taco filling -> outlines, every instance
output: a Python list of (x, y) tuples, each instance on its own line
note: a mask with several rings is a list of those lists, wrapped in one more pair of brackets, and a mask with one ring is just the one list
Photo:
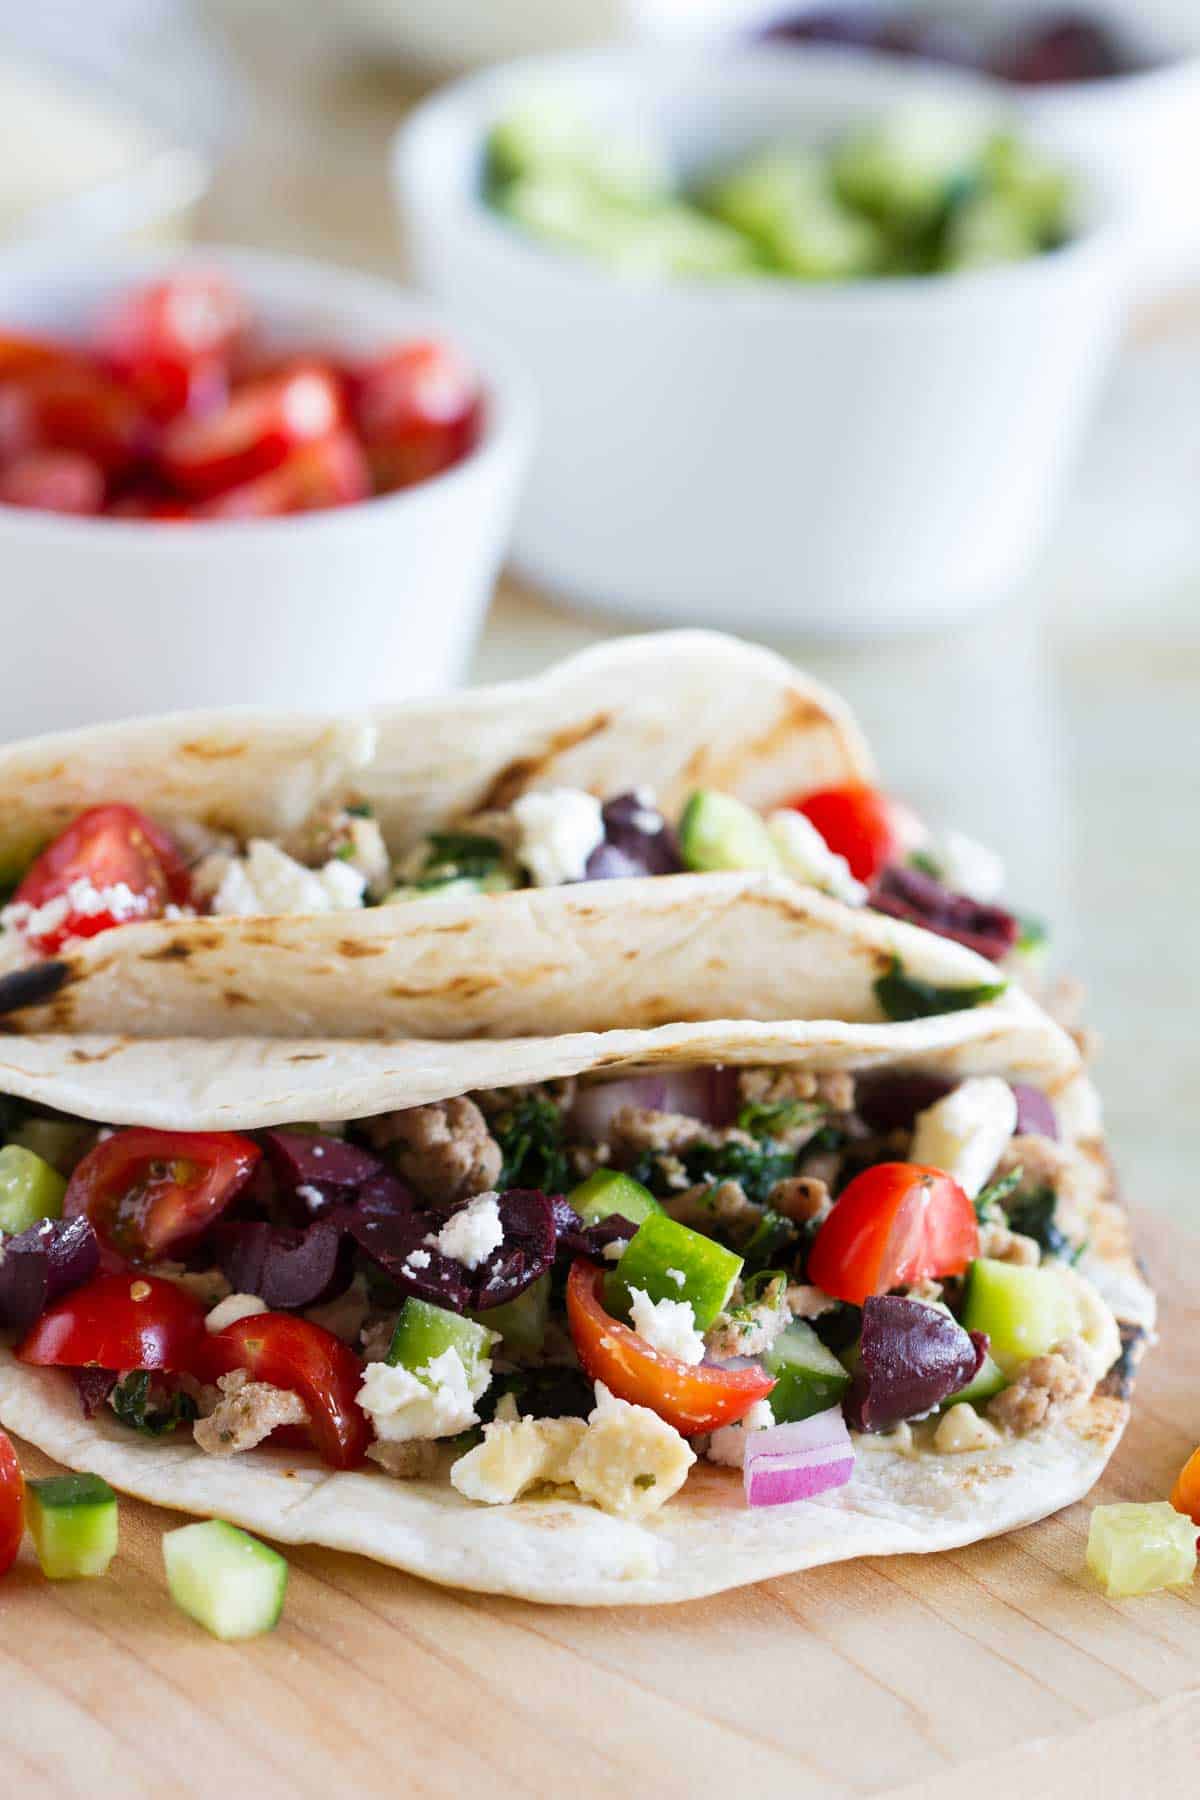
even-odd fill
[(1077, 1266), (1094, 1229), (1084, 1152), (1059, 1142), (1055, 1109), (1042, 1091), (993, 1077), (709, 1067), (604, 1081), (566, 1080), (482, 1092), (355, 1121), (240, 1133), (101, 1128), (10, 1101), (0, 1165), (0, 1316), (19, 1362), (71, 1375), (82, 1413), (170, 1443), (186, 1433), (212, 1459), (232, 1459), (261, 1445), (314, 1450), (328, 1468), (447, 1483), (468, 1500), (493, 1507), (550, 1491), (628, 1520), (645, 1520), (673, 1498), (699, 1460), (739, 1470), (750, 1508), (814, 1497), (846, 1485), (875, 1447), (951, 1460), (1035, 1436), (1083, 1407), (1123, 1354), (1115, 1316)]

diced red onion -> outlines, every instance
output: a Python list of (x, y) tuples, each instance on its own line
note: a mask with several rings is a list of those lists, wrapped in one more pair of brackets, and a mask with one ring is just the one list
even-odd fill
[(747, 1504), (753, 1507), (777, 1505), (811, 1498), (844, 1485), (852, 1478), (855, 1462), (854, 1452), (840, 1407), (834, 1407), (807, 1419), (747, 1433), (743, 1469)]
[(1041, 1090), (1024, 1083), (1010, 1083), (1011, 1089), (1017, 1104), (1016, 1135), (1041, 1135), (1054, 1140), (1058, 1139), (1058, 1125), (1052, 1102)]
[(572, 1111), (572, 1123), (580, 1135), (596, 1143), (606, 1142), (611, 1122), (616, 1113), (626, 1107), (680, 1113), (718, 1128), (731, 1123), (737, 1112), (737, 1070), (720, 1068), (681, 1069), (580, 1087)]

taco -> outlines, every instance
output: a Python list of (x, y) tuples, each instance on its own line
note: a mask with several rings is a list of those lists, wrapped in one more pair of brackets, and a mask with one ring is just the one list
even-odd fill
[[(940, 960), (942, 939), (958, 940), (956, 986), (994, 987), (1022, 935), (1016, 916), (996, 904), (997, 860), (954, 833), (941, 846), (874, 788), (866, 744), (842, 703), (770, 653), (710, 634), (687, 632), (620, 641), (576, 657), (539, 680), (415, 703), (353, 721), (212, 714), (136, 722), (0, 750), (0, 858), (12, 891), (0, 919), (0, 1007), (10, 1030), (216, 1036), (236, 1034), (456, 1037), (645, 1026), (696, 1018), (887, 1017), (874, 985), (896, 958), (919, 983)], [(858, 984), (852, 989), (835, 948), (825, 988), (845, 988), (844, 1005), (829, 1007), (818, 976), (851, 908), (861, 917)], [(939, 876), (972, 888), (955, 894)]]
[(675, 1601), (858, 1555), (934, 1551), (1007, 1531), (1087, 1493), (1118, 1443), (1155, 1302), (1136, 1266), (1105, 1152), (1095, 1099), (1074, 1044), (1016, 990), (976, 1010), (893, 1025), (724, 1023), (463, 1044), (14, 1038), (2, 1046), (0, 1085), (10, 1096), (0, 1191), (10, 1230), (0, 1268), (0, 1306), (13, 1347), (0, 1350), (0, 1423), (67, 1464), (156, 1503), (225, 1518), (280, 1540), (354, 1551), (446, 1584), (567, 1604)]

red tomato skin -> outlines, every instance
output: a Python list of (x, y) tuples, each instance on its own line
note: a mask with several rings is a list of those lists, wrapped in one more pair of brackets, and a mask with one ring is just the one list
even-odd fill
[(142, 1369), (193, 1372), (203, 1345), (205, 1309), (199, 1301), (172, 1282), (133, 1271), (102, 1273), (58, 1301), (43, 1314), (16, 1349), (17, 1360), (35, 1366), (97, 1367), (118, 1371)]
[(461, 461), (477, 445), (483, 425), (483, 402), (478, 382), (468, 363), (451, 348), (431, 341), (395, 347), (360, 368), (353, 386), (353, 415), (366, 448), (378, 491), (392, 491), (430, 479)]
[(691, 1366), (654, 1349), (632, 1329), (608, 1315), (601, 1302), (605, 1271), (598, 1265), (581, 1258), (573, 1264), (567, 1286), (568, 1321), (577, 1354), (588, 1378), (605, 1384), (614, 1395), (633, 1404), (645, 1405), (686, 1436), (711, 1431), (739, 1420), (774, 1388), (775, 1381), (761, 1366), (731, 1371), (712, 1366)]
[(869, 1167), (847, 1185), (817, 1235), (808, 1256), (807, 1279), (833, 1298), (861, 1305), (868, 1297), (923, 1280), (961, 1274), (979, 1252), (979, 1233), (973, 1205), (961, 1187), (941, 1170), (914, 1164), (892, 1163)]
[(219, 1332), (208, 1334), (203, 1350), (202, 1378), (215, 1383), (218, 1376), (243, 1368), (251, 1378), (299, 1394), (309, 1412), (308, 1438), (324, 1462), (334, 1469), (350, 1469), (362, 1464), (373, 1433), (356, 1397), (362, 1378), (362, 1362), (350, 1347), (313, 1322), (286, 1313), (264, 1313), (239, 1320)]
[(228, 398), (228, 360), (248, 318), (245, 303), (231, 282), (217, 271), (184, 270), (164, 280), (138, 288), (118, 300), (102, 321), (97, 336), (97, 350), (111, 371), (137, 392), (152, 417), (164, 422), (185, 413), (196, 415), (216, 410)]
[[(135, 916), (139, 919), (161, 918), (168, 903), (187, 904), (190, 898), (190, 881), (184, 859), (169, 834), (134, 807), (116, 803), (83, 812), (35, 861), (14, 893), (13, 902), (37, 908), (67, 892), (76, 880), (85, 879), (100, 890), (123, 884), (144, 901), (144, 908)], [(72, 937), (91, 937), (125, 922), (105, 911), (88, 915), (69, 915), (61, 925), (31, 941), (45, 954), (52, 955)]]
[(843, 857), (858, 880), (868, 884), (900, 854), (901, 847), (895, 811), (890, 800), (878, 790), (862, 784), (819, 790), (789, 803), (812, 823), (831, 850)]
[(108, 1265), (128, 1261), (153, 1262), (186, 1248), (214, 1223), (248, 1182), (261, 1157), (261, 1149), (251, 1141), (232, 1133), (185, 1133), (131, 1127), (102, 1140), (77, 1165), (68, 1184), (63, 1205), (64, 1218), (86, 1215), (95, 1229)]
[(0, 381), (0, 455), (10, 456), (31, 450), (65, 450), (79, 452), (92, 458), (110, 479), (126, 475), (153, 455), (155, 436), (153, 424), (134, 392), (102, 371), (84, 364), (52, 364)]
[(23, 376), (36, 371), (52, 367), (75, 367), (85, 360), (77, 350), (52, 340), (14, 332), (0, 332), (0, 380)]
[(195, 516), (215, 520), (244, 520), (282, 516), (357, 503), (372, 496), (372, 479), (366, 456), (354, 434), (343, 429), (316, 443), (294, 450), (277, 468), (232, 488), (197, 507)]
[(96, 516), (103, 511), (106, 485), (103, 471), (93, 459), (74, 451), (29, 451), (15, 458), (0, 470), (0, 504), (77, 516)]
[(4, 1431), (0, 1429), (0, 1575), (6, 1573), (16, 1560), (24, 1532), (24, 1477), (12, 1443)]
[(303, 364), (280, 376), (251, 383), (234, 391), (227, 405), (210, 418), (178, 420), (168, 427), (163, 440), (162, 469), (168, 480), (188, 496), (203, 500), (261, 476), (280, 465), (293, 450), (331, 435), (341, 423), (344, 402), (337, 376), (319, 365)]

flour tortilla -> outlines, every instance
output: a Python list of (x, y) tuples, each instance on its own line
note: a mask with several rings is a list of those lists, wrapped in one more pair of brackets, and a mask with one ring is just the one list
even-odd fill
[[(464, 1500), (445, 1479), (403, 1483), (380, 1473), (332, 1474), (310, 1457), (261, 1450), (227, 1460), (209, 1458), (187, 1439), (146, 1443), (106, 1418), (84, 1421), (69, 1377), (24, 1367), (0, 1350), (0, 1423), (70, 1467), (98, 1472), (118, 1488), (160, 1505), (225, 1518), (280, 1541), (353, 1551), (442, 1583), (552, 1604), (642, 1604), (678, 1601), (856, 1556), (932, 1552), (992, 1536), (1052, 1513), (1089, 1491), (1115, 1449), (1129, 1414), (1128, 1394), (1102, 1390), (1073, 1418), (986, 1451), (951, 1457), (902, 1454), (861, 1441), (851, 1485), (819, 1500), (772, 1509), (746, 1509), (738, 1473), (697, 1464), (683, 1490), (648, 1524), (621, 1521), (558, 1495), (490, 1509)], [(957, 1074), (989, 1072), (1040, 1080), (1055, 1097), (1063, 1136), (1078, 1143), (1093, 1174), (1091, 1275), (1122, 1318), (1148, 1331), (1153, 1322), (1154, 1298), (1138, 1273), (1104, 1156), (1096, 1102), (1073, 1045), (1022, 994), (975, 1012), (896, 1026), (728, 1023), (457, 1045), (263, 1041), (149, 1043), (118, 1039), (14, 1039), (0, 1056), (0, 1089), (97, 1119), (207, 1128), (357, 1117), (492, 1085), (711, 1062), (791, 1064), (816, 1070), (915, 1067)]]
[[(761, 807), (817, 786), (872, 778), (872, 759), (843, 703), (771, 653), (709, 632), (680, 632), (619, 640), (565, 662), (538, 680), (472, 691), (339, 720), (239, 713), (186, 715), (80, 732), (0, 749), (0, 871), (20, 872), (35, 850), (86, 807), (104, 801), (132, 801), (168, 827), (189, 821), (248, 837), (285, 837), (322, 810), (357, 798), (370, 802), (396, 857), (434, 830), (538, 787), (573, 785), (606, 797), (645, 783), (673, 816), (696, 786), (714, 786)], [(43, 1032), (117, 1030), (145, 1035), (279, 1034), (461, 1036), (650, 1025), (687, 1017), (815, 1015), (762, 991), (766, 961), (754, 944), (729, 937), (706, 964), (697, 937), (755, 884), (738, 877), (687, 877), (665, 884), (650, 880), (411, 904), (303, 918), (202, 919), (122, 927), (71, 949), (63, 987), (52, 1004), (8, 1015), (8, 1028)], [(800, 940), (838, 906), (782, 880), (763, 892), (761, 925), (775, 955), (790, 957), (788, 981), (804, 986), (815, 962)], [(758, 981), (754, 1003), (730, 998)]]

